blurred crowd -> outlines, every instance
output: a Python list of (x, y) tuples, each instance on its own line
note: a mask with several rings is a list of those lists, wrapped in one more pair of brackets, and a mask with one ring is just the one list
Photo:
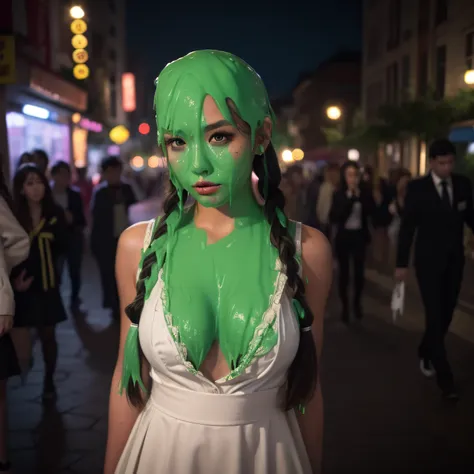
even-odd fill
[[(408, 183), (411, 179), (411, 174), (407, 169), (401, 168), (393, 169), (387, 178), (376, 176), (371, 166), (360, 167), (357, 162), (349, 161), (342, 165), (328, 164), (311, 176), (307, 176), (303, 167), (297, 164), (288, 168), (282, 177), (281, 187), (286, 199), (285, 211), (290, 219), (303, 222), (322, 231), (332, 243), (338, 268), (338, 287), (342, 308), (341, 318), (345, 322), (349, 322), (351, 312), (358, 320), (364, 316), (361, 300), (364, 283), (364, 273), (367, 262), (380, 272), (393, 272), (395, 255), (394, 246), (397, 239), (400, 220), (403, 213), (405, 196)], [(351, 285), (353, 295), (351, 301), (349, 294)], [(351, 279), (350, 266), (354, 267)]]

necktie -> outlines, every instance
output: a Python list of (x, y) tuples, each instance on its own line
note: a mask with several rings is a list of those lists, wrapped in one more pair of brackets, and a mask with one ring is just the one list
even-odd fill
[(451, 209), (451, 204), (448, 189), (448, 185), (447, 181), (443, 180), (442, 182), (441, 180), (442, 191), (441, 198), (443, 205), (446, 209)]

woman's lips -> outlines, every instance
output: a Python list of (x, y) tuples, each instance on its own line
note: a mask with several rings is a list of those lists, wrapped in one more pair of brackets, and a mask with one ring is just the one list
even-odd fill
[(211, 195), (217, 192), (220, 187), (220, 184), (204, 181), (200, 181), (193, 186), (197, 193), (201, 195)]

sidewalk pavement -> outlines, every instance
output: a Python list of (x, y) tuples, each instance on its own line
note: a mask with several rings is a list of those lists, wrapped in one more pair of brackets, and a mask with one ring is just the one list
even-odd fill
[[(448, 336), (448, 350), (461, 387), (461, 401), (456, 405), (443, 404), (432, 382), (422, 378), (417, 370), (416, 347), (419, 337), (416, 329), (393, 325), (381, 290), (375, 287), (369, 291), (365, 301), (366, 317), (361, 325), (355, 325), (348, 328), (340, 323), (337, 316), (338, 306), (332, 297), (326, 322), (322, 369), (322, 384), (325, 401), (324, 474), (398, 474), (402, 472), (417, 474), (461, 474), (474, 471), (472, 444), (474, 437), (474, 347), (453, 335)], [(44, 408), (40, 401), (43, 369), (39, 348), (35, 347), (35, 365), (24, 387), (16, 379), (10, 384), (9, 399), (11, 457), (17, 474), (101, 474), (106, 441), (107, 409), (111, 376), (117, 353), (118, 329), (107, 312), (101, 309), (98, 272), (90, 255), (86, 255), (84, 263), (84, 284), (82, 294), (88, 313), (84, 318), (70, 319), (58, 327), (59, 361), (56, 379), (59, 397), (55, 408)], [(157, 204), (147, 203), (139, 206), (134, 220), (147, 220), (155, 215)], [(417, 309), (410, 304), (405, 318)], [(147, 209), (154, 214), (146, 215)]]
[[(468, 302), (462, 299), (463, 295), (461, 294), (460, 300), (456, 309), (450, 329), (452, 333), (474, 344), (474, 305), (472, 309)], [(420, 330), (424, 327), (424, 312), (416, 281), (412, 268), (406, 284), (405, 298), (408, 304), (415, 308), (416, 306), (416, 311), (410, 311), (402, 318), (404, 324), (408, 324)], [(369, 289), (377, 288), (374, 290), (382, 300), (387, 308), (387, 312), (390, 312), (390, 305), (392, 292), (395, 284), (392, 275), (387, 275), (370, 268), (367, 268), (365, 274)], [(464, 294), (469, 293), (467, 287), (472, 285), (474, 281), (474, 276), (471, 277), (466, 271), (463, 282)]]

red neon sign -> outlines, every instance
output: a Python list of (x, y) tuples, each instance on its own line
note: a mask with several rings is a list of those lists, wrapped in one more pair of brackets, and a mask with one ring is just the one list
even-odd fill
[(130, 73), (124, 73), (122, 76), (122, 107), (125, 112), (132, 112), (136, 110), (136, 97), (135, 82), (135, 78), (134, 74)]

